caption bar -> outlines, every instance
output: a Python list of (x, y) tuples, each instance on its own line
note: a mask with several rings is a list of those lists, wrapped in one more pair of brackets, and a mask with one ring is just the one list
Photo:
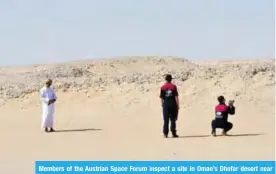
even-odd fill
[(56, 174), (60, 173), (71, 174), (103, 173), (168, 173), (221, 173), (260, 173), (275, 174), (275, 161), (37, 161), (35, 165), (36, 174)]

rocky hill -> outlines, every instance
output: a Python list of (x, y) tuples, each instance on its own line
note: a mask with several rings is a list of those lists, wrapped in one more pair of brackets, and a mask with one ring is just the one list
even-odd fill
[(141, 92), (146, 92), (152, 88), (144, 88), (145, 85), (151, 86), (158, 85), (163, 81), (164, 74), (171, 73), (176, 79), (178, 86), (190, 80), (207, 81), (215, 81), (214, 86), (218, 86), (223, 82), (225, 77), (231, 77), (236, 79), (230, 83), (241, 82), (253, 89), (255, 85), (260, 85), (275, 87), (275, 60), (256, 60), (244, 61), (222, 62), (193, 62), (177, 57), (127, 57), (125, 58), (103, 59), (55, 64), (26, 66), (27, 67), (4, 67), (0, 68), (0, 95), (2, 99), (6, 99), (21, 98), (31, 93), (38, 92), (48, 77), (54, 80), (56, 90), (65, 92), (72, 90), (76, 91), (83, 90), (90, 88), (94, 88), (102, 91), (107, 90), (109, 85), (114, 85), (123, 86), (127, 84), (133, 84), (139, 88)]

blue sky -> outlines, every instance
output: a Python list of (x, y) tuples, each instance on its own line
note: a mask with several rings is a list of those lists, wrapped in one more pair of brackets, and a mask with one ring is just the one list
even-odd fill
[(83, 59), (101, 58), (123, 56), (141, 56), (145, 55), (178, 56), (193, 60), (222, 59), (274, 58), (274, 36), (275, 30), (274, 23), (274, 0), (268, 0), (40, 0), (0, 0), (0, 65), (30, 64), (56, 62)]

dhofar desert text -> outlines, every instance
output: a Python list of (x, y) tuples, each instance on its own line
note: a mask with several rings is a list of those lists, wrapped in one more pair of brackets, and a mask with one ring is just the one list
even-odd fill
[(226, 166), (222, 165), (218, 166), (202, 166), (204, 165), (188, 166), (183, 165), (181, 166), (143, 166), (113, 166), (115, 165), (107, 166), (88, 166), (90, 165), (82, 166), (78, 166), (74, 165), (76, 166), (58, 167), (54, 167), (56, 166), (51, 167), (39, 166), (39, 171), (42, 172), (270, 172), (274, 171), (273, 167), (271, 166)]

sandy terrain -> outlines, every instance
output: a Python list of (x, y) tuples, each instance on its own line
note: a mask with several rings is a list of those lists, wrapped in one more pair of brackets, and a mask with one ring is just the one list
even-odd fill
[[(33, 173), (35, 160), (275, 160), (275, 64), (274, 60), (256, 61), (258, 60), (214, 62), (200, 62), (194, 63), (183, 59), (171, 57), (161, 58), (145, 57), (128, 58), (74, 62), (51, 65), (38, 65), (26, 67), (6, 67), (0, 68), (0, 105), (1, 138), (0, 153), (0, 173), (10, 174), (28, 174)], [(173, 81), (179, 86), (181, 106), (179, 119), (177, 123), (179, 139), (164, 139), (162, 135), (162, 119), (160, 101), (158, 97), (160, 86), (163, 82), (163, 75), (168, 72), (177, 78)], [(52, 78), (57, 91), (58, 99), (56, 106), (56, 133), (45, 133), (40, 129), (41, 109), (38, 93), (47, 77)], [(237, 113), (229, 118), (235, 127), (228, 133), (233, 136), (225, 137), (220, 136), (213, 138), (210, 134), (210, 122), (214, 116), (214, 107), (217, 102), (216, 97), (222, 93), (228, 99), (236, 100)]]

